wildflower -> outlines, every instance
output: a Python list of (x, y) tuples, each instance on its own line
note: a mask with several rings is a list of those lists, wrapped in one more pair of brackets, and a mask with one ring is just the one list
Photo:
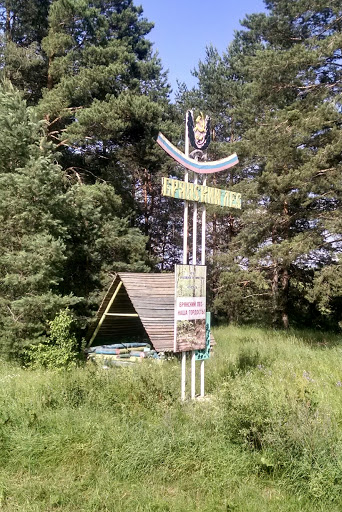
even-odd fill
[(310, 376), (310, 374), (306, 371), (304, 369), (303, 373), (303, 377), (310, 382), (314, 382), (314, 381)]

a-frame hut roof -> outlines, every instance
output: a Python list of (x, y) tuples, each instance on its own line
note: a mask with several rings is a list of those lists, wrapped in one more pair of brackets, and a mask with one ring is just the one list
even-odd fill
[(166, 352), (173, 351), (174, 341), (174, 315), (175, 293), (175, 278), (173, 273), (168, 274), (142, 273), (117, 273), (99, 309), (96, 321), (88, 333), (89, 346), (116, 343), (125, 340), (143, 341), (149, 339), (155, 350)]

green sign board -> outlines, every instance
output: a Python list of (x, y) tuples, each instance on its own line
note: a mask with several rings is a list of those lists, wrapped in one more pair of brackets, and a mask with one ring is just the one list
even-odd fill
[(195, 357), (196, 360), (202, 361), (210, 358), (210, 343), (211, 323), (211, 313), (207, 311), (206, 316), (206, 348), (203, 350), (196, 350)]
[(170, 178), (162, 178), (162, 194), (165, 196), (188, 201), (192, 201), (226, 207), (241, 209), (241, 194), (239, 193), (229, 191), (192, 183), (182, 181)]

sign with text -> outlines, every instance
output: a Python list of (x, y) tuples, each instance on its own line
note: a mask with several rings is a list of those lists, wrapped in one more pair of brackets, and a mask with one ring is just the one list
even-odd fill
[(238, 193), (197, 184), (186, 182), (170, 178), (162, 178), (162, 192), (163, 196), (171, 197), (188, 201), (192, 201), (226, 207), (241, 209), (241, 194)]
[(204, 349), (206, 345), (206, 266), (194, 265), (175, 265), (175, 325), (174, 352), (180, 352)]

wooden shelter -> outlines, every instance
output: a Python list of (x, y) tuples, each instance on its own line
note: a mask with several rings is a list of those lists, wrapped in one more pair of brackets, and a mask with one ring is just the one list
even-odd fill
[(175, 277), (173, 273), (167, 274), (143, 273), (117, 273), (99, 309), (96, 320), (88, 333), (88, 346), (110, 344), (125, 341), (150, 341), (157, 352), (172, 352), (174, 347), (174, 315), (175, 293)]

